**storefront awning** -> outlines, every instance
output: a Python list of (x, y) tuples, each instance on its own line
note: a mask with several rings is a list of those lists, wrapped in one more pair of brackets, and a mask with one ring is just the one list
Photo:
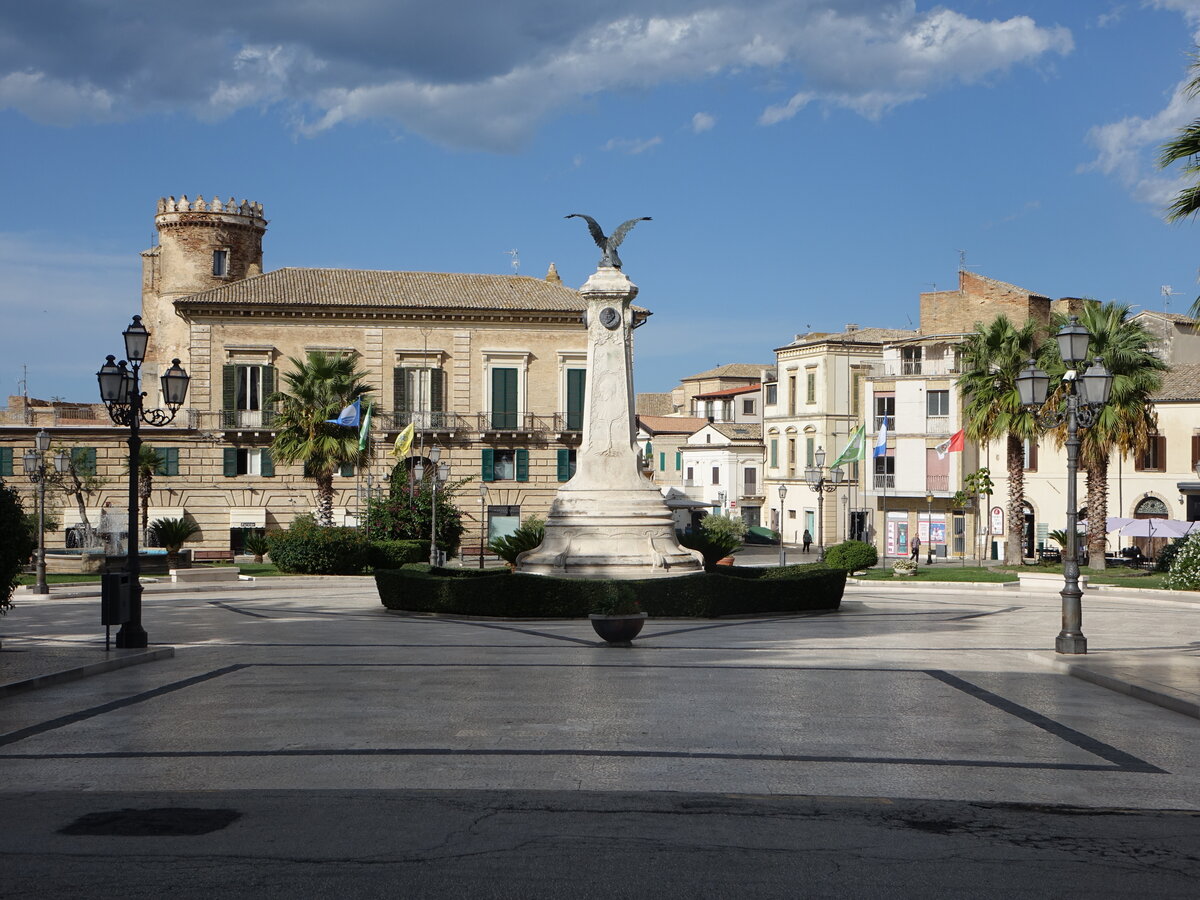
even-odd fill
[(235, 507), (230, 509), (229, 528), (266, 528), (266, 507), (239, 508)]

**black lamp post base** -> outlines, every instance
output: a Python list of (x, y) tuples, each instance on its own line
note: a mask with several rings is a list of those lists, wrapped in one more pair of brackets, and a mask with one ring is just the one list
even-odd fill
[(134, 626), (127, 623), (121, 627), (115, 639), (115, 646), (119, 649), (142, 649), (148, 647), (148, 634), (140, 625)]
[(1062, 654), (1087, 654), (1087, 640), (1085, 636), (1081, 635), (1077, 635), (1060, 634), (1056, 637), (1055, 646), (1056, 652)]

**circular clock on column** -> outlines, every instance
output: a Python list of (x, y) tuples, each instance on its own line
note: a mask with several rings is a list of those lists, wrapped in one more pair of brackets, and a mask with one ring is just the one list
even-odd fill
[(599, 315), (600, 323), (606, 328), (610, 330), (615, 330), (620, 324), (621, 320), (621, 316), (618, 310), (613, 307), (606, 307), (601, 310)]

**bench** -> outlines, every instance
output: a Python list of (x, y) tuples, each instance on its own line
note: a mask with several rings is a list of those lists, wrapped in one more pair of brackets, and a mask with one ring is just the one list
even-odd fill
[(211, 561), (222, 561), (233, 562), (235, 557), (233, 550), (194, 550), (192, 552), (192, 562)]
[(183, 569), (171, 569), (170, 572), (173, 583), (224, 582), (226, 581), (235, 582), (240, 580), (240, 569), (234, 565), (227, 567), (210, 567)]

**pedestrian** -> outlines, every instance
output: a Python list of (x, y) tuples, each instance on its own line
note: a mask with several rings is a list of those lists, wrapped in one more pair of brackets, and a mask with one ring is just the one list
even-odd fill
[(812, 541), (812, 537), (809, 530), (805, 529), (802, 536), (803, 550), (804, 554), (808, 552)]
[(921, 542), (920, 541), (919, 536), (914, 536), (911, 545), (911, 560), (915, 562), (919, 562), (919, 555)]

